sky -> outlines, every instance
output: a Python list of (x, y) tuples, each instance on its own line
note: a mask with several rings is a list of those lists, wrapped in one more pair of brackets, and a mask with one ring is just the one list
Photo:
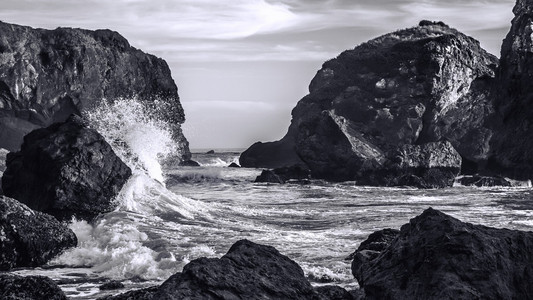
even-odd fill
[(502, 40), (509, 31), (514, 0), (388, 0), (114, 0), (1, 0), (0, 21), (42, 28), (70, 27), (92, 29), (106, 28), (117, 31), (127, 38), (132, 46), (165, 59), (170, 66), (186, 115), (184, 131), (192, 149), (245, 148), (257, 141), (271, 141), (280, 139), (287, 131), (291, 118), (290, 112), (301, 98), (307, 94), (309, 83), (324, 62), (370, 39), (395, 30), (415, 26), (422, 19), (441, 21), (479, 40), (486, 50), (498, 56)]

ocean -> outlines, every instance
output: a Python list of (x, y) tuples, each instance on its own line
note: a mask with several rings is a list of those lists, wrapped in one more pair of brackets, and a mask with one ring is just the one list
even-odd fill
[[(349, 289), (357, 288), (357, 283), (351, 274), (350, 261), (346, 259), (370, 233), (383, 228), (398, 228), (430, 206), (464, 221), (501, 228), (533, 230), (533, 200), (531, 187), (487, 188), (455, 186), (451, 188), (423, 190), (407, 188), (361, 187), (352, 182), (335, 183), (314, 180), (307, 184), (270, 184), (253, 182), (261, 169), (228, 168), (229, 163), (236, 162), (242, 149), (215, 149), (215, 154), (206, 154), (208, 149), (194, 150), (192, 159), (200, 163), (201, 167), (183, 167), (163, 163), (166, 157), (175, 155), (165, 123), (147, 116), (135, 101), (118, 101), (112, 105), (105, 105), (87, 116), (113, 147), (117, 153), (133, 170), (133, 175), (116, 199), (118, 209), (102, 216), (93, 224), (73, 219), (70, 226), (79, 238), (79, 247), (64, 252), (42, 268), (18, 269), (10, 272), (22, 275), (43, 275), (53, 278), (71, 299), (91, 299), (159, 284), (192, 260), (201, 257), (219, 257), (225, 254), (232, 244), (241, 239), (248, 239), (254, 242), (273, 246), (300, 265), (313, 285), (339, 285)], [(125, 289), (101, 292), (98, 287), (109, 280), (118, 280), (124, 283)]]

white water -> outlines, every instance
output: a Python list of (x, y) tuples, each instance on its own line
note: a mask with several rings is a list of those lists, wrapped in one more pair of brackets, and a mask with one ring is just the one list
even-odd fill
[(336, 284), (349, 288), (358, 286), (351, 274), (349, 261), (343, 260), (373, 231), (387, 227), (398, 228), (430, 206), (450, 214), (464, 221), (491, 226), (533, 231), (533, 198), (530, 188), (478, 188), (460, 187), (438, 190), (357, 187), (352, 183), (331, 183), (315, 181), (308, 185), (281, 185), (257, 184), (252, 181), (262, 170), (224, 167), (237, 160), (238, 153), (221, 151), (208, 155), (203, 151), (192, 156), (203, 165), (197, 168), (188, 167), (178, 168), (161, 166), (158, 161), (174, 151), (168, 143), (169, 134), (164, 123), (149, 117), (136, 101), (121, 100), (114, 104), (106, 104), (91, 114), (92, 121), (134, 172), (116, 200), (119, 204), (116, 211), (104, 215), (93, 224), (74, 220), (71, 225), (80, 242), (79, 246), (64, 253), (50, 264), (69, 266), (45, 270), (35, 269), (21, 270), (16, 273), (45, 275), (57, 280), (71, 298), (92, 299), (111, 293), (98, 291), (98, 286), (110, 278), (126, 283), (126, 289), (110, 292), (115, 293), (160, 283), (196, 257), (221, 257), (235, 241), (243, 238), (276, 247), (281, 253), (296, 261), (313, 284)]

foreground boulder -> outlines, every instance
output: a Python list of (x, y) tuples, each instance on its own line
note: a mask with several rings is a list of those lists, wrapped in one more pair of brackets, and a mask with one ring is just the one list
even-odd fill
[(330, 287), (316, 292), (305, 277), (301, 268), (293, 261), (278, 252), (275, 248), (256, 244), (246, 240), (242, 240), (235, 243), (230, 249), (226, 255), (219, 259), (213, 258), (201, 258), (193, 261), (185, 266), (182, 273), (178, 273), (172, 276), (159, 287), (130, 292), (107, 299), (258, 299), (352, 299), (350, 294), (343, 289)]
[(499, 229), (465, 223), (434, 209), (429, 208), (402, 227), (397, 237), (387, 240), (388, 245), (374, 250), (368, 249), (367, 244), (363, 243), (355, 254), (351, 270), (366, 294), (367, 299), (533, 299), (533, 233), (504, 229)]
[(55, 122), (63, 122), (72, 114), (88, 111), (99, 104), (102, 99), (112, 101), (119, 98), (137, 98), (152, 109), (159, 117), (168, 122), (178, 149), (176, 153), (182, 153), (185, 160), (190, 159), (190, 153), (188, 143), (182, 133), (181, 126), (185, 119), (183, 109), (179, 100), (177, 87), (172, 78), (170, 69), (164, 60), (132, 47), (126, 39), (118, 33), (110, 30), (98, 30), (94, 31), (69, 28), (58, 28), (54, 30), (39, 29), (0, 22), (0, 147), (13, 151), (19, 150), (24, 135), (35, 129), (48, 126)]
[(269, 167), (273, 164), (289, 165), (279, 158), (290, 158), (303, 161), (311, 171), (313, 177), (336, 181), (363, 180), (368, 174), (378, 170), (386, 170), (404, 145), (416, 146), (431, 143), (449, 141), (461, 156), (463, 162), (472, 162), (475, 166), (484, 164), (488, 157), (490, 139), (493, 131), (485, 124), (494, 111), (492, 90), (498, 59), (481, 48), (479, 42), (440, 22), (423, 21), (416, 27), (395, 32), (379, 37), (341, 54), (336, 58), (325, 63), (311, 82), (308, 95), (301, 99), (292, 112), (292, 121), (287, 134), (282, 140), (273, 143), (255, 144), (241, 155), (240, 164), (246, 167)]
[(59, 222), (52, 216), (39, 212), (33, 211), (25, 205), (16, 200), (1, 196), (0, 199), (0, 270), (8, 270), (17, 267), (35, 267), (40, 266), (46, 263), (52, 258), (60, 253), (65, 249), (77, 246), (77, 239), (74, 233), (65, 225)]
[(310, 170), (300, 165), (292, 165), (294, 166), (277, 168), (272, 170), (263, 170), (261, 174), (255, 178), (255, 182), (272, 183), (280, 183), (282, 184), (288, 182), (288, 181), (300, 183), (307, 183), (310, 178)]
[(0, 274), (0, 299), (27, 300), (45, 299), (50, 300), (66, 300), (67, 298), (63, 291), (48, 277), (40, 276), (29, 276), (25, 277), (7, 274)]
[(79, 219), (91, 220), (101, 213), (109, 212), (115, 208), (114, 198), (131, 175), (131, 169), (116, 156), (111, 147), (98, 132), (88, 127), (84, 120), (74, 115), (64, 122), (54, 124), (46, 128), (38, 129), (24, 137), (24, 142), (19, 152), (7, 154), (7, 168), (2, 177), (2, 185), (5, 195), (16, 199), (26, 204), (32, 209), (51, 214), (60, 220), (71, 220), (73, 215)]
[(515, 16), (510, 30), (503, 42), (501, 50), (500, 66), (497, 75), (500, 84), (496, 109), (499, 122), (496, 127), (496, 133), (491, 142), (492, 151), (489, 166), (490, 170), (498, 174), (520, 180), (533, 179), (533, 139), (531, 134), (533, 127), (531, 121), (533, 117), (533, 87), (531, 83), (533, 79), (533, 41), (531, 24), (533, 20), (533, 0), (518, 0), (513, 10)]

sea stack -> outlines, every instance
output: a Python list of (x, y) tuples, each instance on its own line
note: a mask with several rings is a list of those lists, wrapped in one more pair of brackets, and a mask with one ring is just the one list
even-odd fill
[[(292, 113), (292, 121), (287, 134), (281, 141), (255, 144), (241, 155), (240, 164), (246, 167), (265, 167), (272, 168), (304, 163), (310, 170), (313, 177), (336, 181), (353, 180), (372, 185), (403, 185), (406, 180), (430, 187), (443, 185), (448, 186), (453, 182), (448, 179), (457, 175), (462, 164), (477, 167), (486, 163), (492, 131), (487, 121), (494, 111), (492, 87), (495, 83), (495, 72), (498, 65), (498, 59), (481, 48), (478, 41), (465, 35), (441, 22), (422, 21), (418, 26), (384, 35), (342, 53), (336, 58), (326, 62), (313, 79), (309, 87), (310, 93), (298, 102)], [(429, 163), (424, 167), (418, 162), (410, 166), (406, 160), (398, 161), (398, 154), (408, 148), (413, 154), (429, 147), (435, 155), (448, 158), (436, 165)], [(386, 173), (394, 174), (393, 178), (384, 182), (368, 180)], [(427, 174), (436, 168), (440, 174), (436, 183)], [(440, 151), (450, 151), (447, 142), (459, 154), (447, 156)]]
[(21, 145), (23, 136), (34, 129), (48, 126), (55, 122), (63, 122), (72, 114), (79, 114), (96, 106), (104, 99), (111, 101), (120, 98), (137, 98), (155, 111), (159, 117), (172, 125), (173, 138), (176, 142), (177, 152), (181, 153), (184, 160), (191, 159), (188, 143), (181, 130), (181, 125), (185, 120), (176, 85), (172, 79), (170, 69), (164, 60), (143, 52), (131, 46), (125, 38), (118, 33), (110, 30), (98, 30), (94, 31), (69, 28), (58, 28), (54, 30), (38, 29), (0, 22), (0, 148), (16, 151)]

